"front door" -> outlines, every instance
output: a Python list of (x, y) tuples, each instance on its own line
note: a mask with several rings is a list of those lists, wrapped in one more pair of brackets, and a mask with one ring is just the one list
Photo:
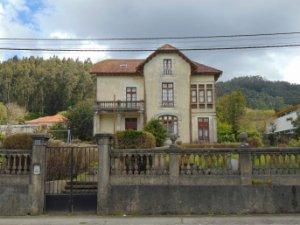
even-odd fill
[(198, 118), (198, 141), (201, 142), (208, 142), (209, 140), (209, 118), (205, 117), (200, 117), (202, 118)]
[(129, 130), (129, 129), (133, 130), (137, 130), (137, 118), (125, 118), (125, 130)]

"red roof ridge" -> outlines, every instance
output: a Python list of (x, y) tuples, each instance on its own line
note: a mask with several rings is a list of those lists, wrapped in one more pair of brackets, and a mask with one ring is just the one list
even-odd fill
[(162, 46), (157, 49), (159, 50), (179, 50), (177, 48), (169, 44), (166, 44), (162, 45)]

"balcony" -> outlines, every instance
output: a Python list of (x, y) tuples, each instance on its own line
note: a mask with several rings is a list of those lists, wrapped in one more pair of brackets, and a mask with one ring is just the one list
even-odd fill
[(135, 111), (139, 112), (144, 111), (144, 101), (96, 101), (94, 105), (94, 111), (101, 112), (135, 112)]

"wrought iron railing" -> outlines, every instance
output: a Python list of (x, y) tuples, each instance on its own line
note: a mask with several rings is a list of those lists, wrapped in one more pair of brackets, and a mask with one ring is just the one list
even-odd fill
[(96, 101), (94, 105), (94, 110), (99, 111), (143, 111), (144, 109), (144, 101)]

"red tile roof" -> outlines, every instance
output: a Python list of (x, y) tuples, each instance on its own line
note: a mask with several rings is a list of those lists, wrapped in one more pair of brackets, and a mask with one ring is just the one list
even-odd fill
[(176, 48), (169, 44), (165, 44), (159, 48), (145, 59), (110, 59), (101, 61), (93, 65), (92, 70), (91, 68), (91, 73), (104, 76), (105, 75), (141, 75), (142, 73), (143, 66), (155, 56), (159, 53), (164, 52), (174, 52), (178, 54), (191, 65), (192, 69), (192, 74), (209, 74), (214, 75), (217, 80), (222, 73), (223, 72), (219, 70), (196, 62), (192, 61)]
[(94, 64), (91, 70), (91, 73), (98, 74), (136, 74), (137, 72), (137, 67), (145, 60), (139, 59), (107, 59), (109, 60), (104, 60)]
[(49, 116), (41, 117), (33, 120), (27, 121), (26, 120), (25, 124), (50, 124), (63, 123), (67, 121), (67, 118), (60, 114), (55, 114), (57, 115)]

